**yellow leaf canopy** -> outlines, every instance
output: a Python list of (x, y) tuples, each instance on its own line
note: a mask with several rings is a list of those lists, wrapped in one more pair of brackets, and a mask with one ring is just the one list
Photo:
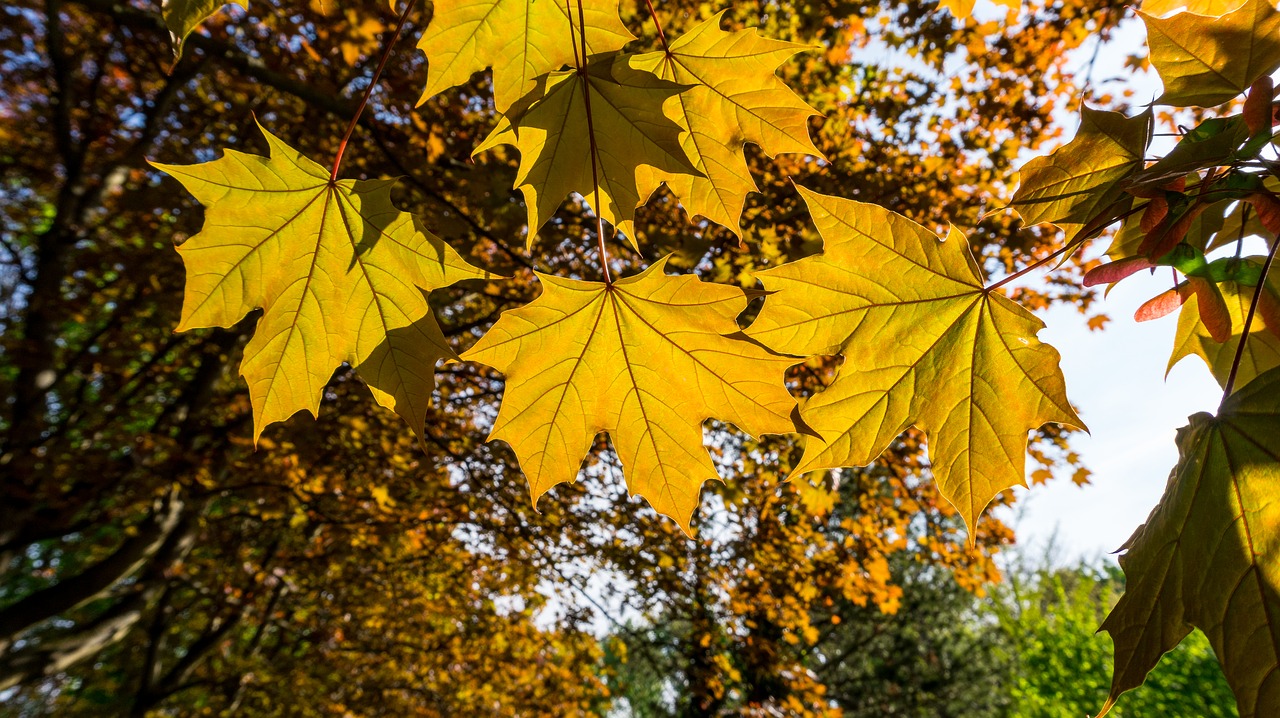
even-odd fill
[(394, 180), (330, 181), (329, 172), (262, 128), (271, 153), (266, 157), (227, 150), (221, 159), (195, 165), (152, 164), (180, 181), (206, 209), (203, 230), (177, 247), (188, 273), (179, 332), (198, 327), (230, 327), (256, 308), (265, 310), (245, 351), (240, 371), (249, 384), (257, 438), (267, 425), (305, 409), (316, 415), (324, 386), (342, 361), (354, 366), (381, 404), (400, 413), (420, 436), (434, 383), (433, 367), (438, 359), (454, 357), (427, 303), (425, 292), (465, 279), (487, 276), (423, 227), (419, 219), (394, 207), (389, 196)]
[(879, 206), (823, 195), (799, 188), (825, 244), (821, 254), (759, 273), (764, 286), (779, 293), (768, 300), (748, 333), (775, 350), (807, 355), (844, 355), (844, 362), (831, 385), (802, 404), (801, 417), (822, 438), (805, 437), (804, 455), (795, 473), (871, 463), (903, 430), (914, 424), (926, 433), (935, 481), (971, 527), (994, 495), (1023, 482), (1028, 431), (1050, 421), (1083, 427), (1067, 399), (1057, 351), (1035, 337), (1044, 324), (1027, 310), (999, 294), (986, 291), (964, 237), (954, 229), (945, 241), (912, 221)]
[(701, 282), (693, 276), (666, 276), (665, 258), (638, 275), (609, 284), (538, 275), (545, 291), (534, 303), (506, 313), (462, 358), (486, 364), (506, 374), (506, 391), (490, 437), (511, 445), (529, 482), (534, 502), (556, 484), (575, 481), (583, 458), (600, 432), (610, 433), (630, 491), (646, 498), (657, 511), (673, 518), (688, 531), (702, 483), (718, 475), (703, 445), (702, 422), (711, 417), (731, 423), (754, 436), (794, 432), (795, 401), (784, 387), (784, 373), (797, 359), (772, 352), (740, 334), (735, 318), (746, 308), (747, 296), (737, 287)]

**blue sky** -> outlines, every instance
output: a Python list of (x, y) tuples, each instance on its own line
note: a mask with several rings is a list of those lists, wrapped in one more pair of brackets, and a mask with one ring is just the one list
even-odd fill
[(1019, 490), (1018, 510), (1003, 517), (1014, 523), (1021, 543), (1043, 544), (1055, 535), (1060, 559), (1091, 558), (1115, 551), (1145, 519), (1158, 500), (1177, 457), (1174, 433), (1197, 411), (1215, 411), (1222, 392), (1204, 364), (1195, 357), (1186, 358), (1164, 377), (1172, 346), (1177, 314), (1153, 322), (1135, 323), (1132, 314), (1143, 301), (1168, 288), (1167, 276), (1135, 276), (1116, 286), (1105, 301), (1104, 310), (1114, 319), (1103, 332), (1090, 331), (1076, 309), (1063, 306), (1041, 314), (1048, 327), (1039, 337), (1059, 349), (1070, 397), (1092, 433), (1073, 439), (1073, 446), (1093, 472), (1092, 483), (1081, 488), (1062, 477), (1042, 486)]

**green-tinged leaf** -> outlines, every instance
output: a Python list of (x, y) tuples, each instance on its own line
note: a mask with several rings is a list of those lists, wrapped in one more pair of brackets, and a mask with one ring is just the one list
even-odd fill
[[(1225, 281), (1218, 285), (1231, 320), (1231, 337), (1225, 342), (1216, 342), (1201, 320), (1198, 297), (1192, 296), (1181, 306), (1172, 354), (1168, 364), (1169, 370), (1186, 357), (1195, 355), (1204, 360), (1219, 383), (1225, 386), (1243, 331), (1244, 323), (1256, 286), (1243, 286), (1233, 281)], [(1253, 321), (1238, 372), (1236, 387), (1242, 387), (1256, 376), (1280, 364), (1280, 327), (1269, 326), (1266, 315), (1256, 313)], [(1272, 297), (1280, 297), (1280, 282), (1272, 273), (1267, 282)], [(1260, 266), (1263, 258), (1248, 258)]]
[(1196, 627), (1205, 633), (1220, 661), (1242, 718), (1280, 716), (1280, 492), (1280, 369), (1259, 376), (1224, 402), (1217, 417), (1200, 412), (1178, 434), (1180, 458), (1170, 477), (1164, 496), (1148, 519), (1126, 543), (1120, 561), (1126, 575), (1126, 592), (1102, 625), (1115, 642), (1115, 663), (1108, 709), (1122, 693), (1140, 685), (1161, 657)]
[[(552, 73), (546, 80), (545, 95), (508, 122), (500, 122), (482, 148), (514, 143), (521, 155), (515, 184), (526, 197), (530, 247), (537, 232), (571, 192), (581, 194), (603, 218), (635, 241), (632, 225), (635, 210), (661, 183), (656, 175), (640, 171), (645, 165), (670, 173), (698, 173), (681, 147), (680, 136), (684, 129), (678, 122), (677, 96), (683, 86), (660, 79), (648, 72), (624, 72), (620, 83), (611, 72), (612, 59), (591, 63), (583, 77), (575, 71)], [(599, 207), (594, 194), (590, 136), (594, 135), (598, 149), (595, 175), (599, 181)], [(590, 125), (588, 119), (585, 85), (589, 85)]]
[(556, 484), (573, 481), (598, 432), (609, 432), (630, 491), (646, 498), (657, 511), (676, 520), (688, 532), (702, 483), (718, 475), (703, 445), (702, 423), (710, 417), (731, 423), (754, 436), (794, 432), (795, 401), (784, 387), (784, 371), (798, 359), (771, 352), (739, 333), (736, 318), (748, 305), (741, 288), (701, 282), (692, 276), (666, 276), (664, 258), (643, 272), (610, 285), (539, 275), (544, 294), (526, 307), (507, 312), (463, 358), (492, 366), (506, 375), (506, 391), (490, 437), (510, 443), (529, 482), (534, 502)]
[(758, 275), (771, 294), (748, 333), (776, 350), (805, 355), (842, 354), (845, 359), (830, 387), (803, 403), (801, 415), (821, 438), (806, 437), (803, 457), (795, 473), (870, 463), (905, 429), (913, 424), (926, 432), (935, 481), (972, 528), (983, 508), (1002, 490), (1023, 483), (1028, 431), (1050, 421), (1083, 427), (1067, 399), (1057, 351), (1035, 338), (1043, 325), (1033, 314), (1001, 295), (984, 291), (980, 274), (963, 236), (953, 229), (945, 242), (914, 222), (875, 205), (822, 195), (800, 188), (825, 244), (822, 254), (766, 271)]
[(786, 153), (821, 155), (809, 137), (808, 118), (818, 113), (774, 75), (777, 68), (796, 54), (813, 48), (761, 36), (754, 28), (731, 32), (720, 29), (724, 11), (697, 25), (671, 43), (670, 53), (659, 51), (629, 58), (629, 67), (649, 72), (667, 80), (689, 87), (679, 94), (678, 111), (688, 130), (681, 142), (692, 163), (705, 177), (649, 169), (679, 197), (690, 215), (701, 215), (741, 235), (740, 218), (747, 193), (757, 190), (743, 156), (744, 143), (754, 143), (770, 156)]
[(180, 181), (206, 209), (203, 230), (177, 247), (188, 273), (179, 331), (202, 327), (230, 327), (256, 308), (265, 310), (245, 350), (240, 370), (248, 382), (254, 411), (256, 439), (267, 425), (305, 409), (316, 415), (324, 387), (341, 362), (354, 366), (381, 404), (400, 413), (420, 435), (434, 384), (433, 368), (438, 359), (455, 358), (427, 305), (425, 292), (486, 273), (467, 264), (451, 247), (424, 229), (419, 219), (394, 207), (389, 196), (394, 180), (330, 181), (329, 172), (262, 128), (271, 150), (268, 157), (227, 150), (221, 159), (196, 165), (152, 164)]
[(164, 22), (170, 33), (175, 58), (180, 56), (187, 36), (197, 27), (227, 4), (234, 4), (246, 9), (248, 8), (248, 0), (164, 0), (162, 4), (162, 14)]
[(1147, 27), (1151, 61), (1164, 83), (1164, 93), (1157, 102), (1168, 105), (1212, 107), (1228, 101), (1245, 92), (1256, 79), (1280, 69), (1280, 15), (1269, 0), (1247, 0), (1235, 10), (1216, 18), (1184, 12), (1162, 19), (1140, 12)]
[(1238, 115), (1226, 118), (1210, 118), (1183, 137), (1167, 155), (1135, 175), (1123, 184), (1126, 189), (1155, 188), (1203, 169), (1230, 164), (1236, 157), (1236, 152), (1249, 138), (1249, 131), (1242, 117)]
[[(571, 6), (549, 0), (436, 0), (431, 21), (417, 45), (428, 57), (427, 82), (420, 103), (448, 88), (465, 82), (475, 73), (493, 66), (494, 105), (504, 113), (518, 99), (534, 89), (536, 77), (575, 64), (575, 44), (580, 42), (576, 2)], [(582, 6), (587, 28), (587, 56), (618, 51), (634, 37), (619, 19), (617, 0), (583, 0)], [(570, 7), (574, 10), (572, 37), (568, 12)]]
[(1142, 168), (1144, 155), (1152, 134), (1152, 113), (1148, 111), (1131, 118), (1119, 113), (1083, 107), (1080, 130), (1071, 142), (1047, 156), (1030, 160), (1020, 172), (1020, 184), (1011, 204), (1028, 225), (1049, 222), (1066, 229), (1079, 228), (1124, 195), (1120, 183)]

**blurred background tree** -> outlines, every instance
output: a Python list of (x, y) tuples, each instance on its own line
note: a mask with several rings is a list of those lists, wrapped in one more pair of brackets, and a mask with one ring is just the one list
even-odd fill
[[(176, 65), (155, 4), (146, 0), (17, 0), (0, 9), (0, 642), (0, 712), (15, 715), (598, 715), (657, 706), (686, 715), (936, 715), (1005, 699), (983, 689), (1003, 667), (968, 598), (1000, 578), (992, 556), (1014, 537), (997, 519), (984, 518), (972, 547), (932, 486), (918, 437), (909, 434), (873, 467), (783, 484), (795, 447), (785, 440), (749, 441), (727, 427), (708, 423), (708, 436), (727, 484), (707, 487), (694, 540), (625, 494), (612, 452), (602, 439), (584, 466), (585, 481), (555, 490), (534, 511), (511, 453), (483, 442), (502, 391), (501, 377), (465, 363), (444, 368), (422, 448), (398, 419), (377, 408), (349, 369), (334, 373), (319, 420), (296, 416), (252, 443), (248, 399), (235, 367), (256, 316), (231, 329), (175, 333), (184, 273), (172, 247), (199, 230), (201, 207), (143, 161), (208, 161), (226, 148), (262, 151), (252, 118), (317, 159), (333, 153), (394, 21), (383, 1), (260, 0), (218, 15), (190, 39)], [(782, 69), (788, 82), (824, 113), (811, 127), (826, 160), (747, 153), (763, 193), (750, 198), (743, 223), (752, 252), (719, 227), (689, 220), (666, 194), (658, 196), (636, 220), (649, 258), (676, 252), (675, 266), (709, 280), (754, 285), (747, 271), (812, 253), (818, 245), (788, 178), (823, 191), (881, 203), (931, 225), (964, 224), (989, 272), (1021, 268), (1057, 240), (1051, 230), (1024, 230), (1006, 213), (979, 220), (1008, 197), (1014, 161), (1062, 134), (1057, 119), (1078, 104), (1081, 81), (1066, 70), (1071, 51), (1102, 38), (1131, 11), (1122, 1), (1029, 1), (1015, 21), (959, 20), (930, 2), (792, 1), (738, 3), (727, 21), (816, 47)], [(395, 198), (477, 264), (514, 279), (467, 283), (431, 297), (447, 336), (464, 349), (504, 311), (537, 296), (531, 270), (594, 276), (584, 208), (569, 201), (527, 253), (511, 154), (469, 155), (494, 122), (487, 73), (414, 109), (424, 77), (423, 56), (411, 47), (431, 13), (416, 12), (345, 158), (345, 177), (402, 176)], [(1018, 295), (1029, 306), (1090, 305), (1070, 264), (1056, 281)], [(677, 0), (658, 4), (670, 35), (714, 13), (719, 6)], [(1044, 472), (1071, 463), (1067, 435), (1041, 433), (1032, 449)], [(624, 2), (621, 15), (646, 49), (656, 44), (641, 3)], [(794, 371), (796, 393), (816, 391), (833, 367), (817, 360)], [(645, 261), (618, 242), (611, 251), (638, 269)]]
[[(1119, 568), (1108, 562), (1085, 562), (1064, 566), (1055, 559), (1052, 545), (1040, 555), (1017, 550), (1007, 568), (1005, 581), (993, 589), (993, 599), (983, 607), (986, 619), (996, 619), (999, 653), (1009, 666), (1004, 683), (1017, 715), (1029, 718), (1067, 718), (1094, 713), (1105, 700), (1110, 687), (1112, 644), (1108, 635), (1094, 633), (1123, 593), (1124, 577)], [(1208, 640), (1197, 630), (1164, 657), (1143, 686), (1128, 695), (1125, 703), (1114, 708), (1110, 715), (1139, 717), (1157, 715), (1219, 717), (1237, 716), (1236, 704)]]

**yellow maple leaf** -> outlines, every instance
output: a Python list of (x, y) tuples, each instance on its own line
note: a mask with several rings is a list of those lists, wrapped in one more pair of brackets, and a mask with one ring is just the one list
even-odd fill
[(1186, 12), (1161, 19), (1140, 11), (1147, 28), (1151, 62), (1164, 82), (1164, 93), (1157, 101), (1163, 105), (1212, 107), (1224, 103), (1243, 93), (1259, 78), (1274, 72), (1280, 67), (1280, 16), (1270, 0), (1247, 0), (1240, 7), (1216, 19)]
[(522, 308), (507, 312), (462, 358), (486, 364), (506, 374), (506, 390), (490, 438), (503, 440), (514, 449), (535, 501), (555, 485), (576, 480), (581, 462), (599, 432), (609, 432), (630, 491), (646, 498), (657, 511), (674, 519), (688, 532), (702, 483), (718, 475), (703, 443), (702, 422), (711, 417), (730, 423), (754, 436), (794, 432), (795, 401), (784, 387), (784, 373), (797, 359), (772, 352), (740, 334), (735, 319), (748, 302), (741, 288), (702, 282), (691, 276), (666, 276), (666, 257), (640, 274), (609, 284), (538, 275), (545, 291), (537, 300)]
[(440, 358), (455, 358), (427, 304), (425, 292), (465, 279), (488, 276), (466, 262), (444, 242), (424, 229), (419, 219), (394, 207), (389, 196), (394, 180), (331, 181), (330, 172), (260, 127), (270, 148), (268, 157), (227, 150), (221, 159), (195, 165), (151, 164), (179, 180), (206, 209), (203, 230), (177, 247), (188, 273), (179, 331), (202, 327), (230, 327), (256, 308), (265, 310), (245, 350), (240, 370), (249, 385), (257, 440), (265, 426), (305, 409), (316, 415), (325, 384), (343, 361), (355, 367), (380, 404), (398, 412), (420, 436), (434, 383), (433, 367)]
[[(625, 71), (625, 58), (607, 58), (589, 64), (581, 75), (575, 70), (552, 73), (544, 78), (544, 92), (538, 99), (507, 114), (475, 152), (480, 153), (498, 144), (514, 144), (521, 155), (515, 184), (525, 196), (528, 219), (528, 242), (530, 247), (537, 232), (570, 193), (578, 193), (605, 219), (635, 242), (632, 222), (636, 207), (643, 203), (661, 182), (661, 177), (640, 171), (646, 165), (668, 173), (698, 173), (681, 146), (676, 96), (683, 87), (647, 72)], [(593, 172), (592, 136), (597, 148)], [(624, 70), (619, 76), (614, 74), (614, 64)], [(599, 202), (595, 194), (596, 180), (599, 184)]]
[[(493, 66), (493, 86), (495, 106), (504, 114), (515, 101), (533, 90), (537, 77), (575, 63), (575, 47), (581, 40), (581, 36), (571, 35), (568, 7), (565, 3), (551, 0), (436, 0), (431, 21), (417, 45), (428, 57), (427, 83), (419, 104), (443, 90), (467, 81), (474, 73)], [(616, 51), (635, 38), (619, 19), (617, 0), (581, 0), (587, 31), (586, 40), (588, 57)], [(575, 11), (572, 21), (576, 34), (578, 18)]]
[(754, 29), (727, 32), (720, 27), (725, 10), (694, 27), (670, 44), (670, 52), (661, 51), (630, 57), (627, 67), (647, 71), (688, 88), (680, 93), (676, 107), (688, 131), (681, 136), (682, 145), (701, 176), (645, 168), (642, 172), (652, 173), (678, 196), (691, 216), (701, 215), (741, 235), (740, 218), (747, 194), (757, 190), (742, 152), (745, 142), (756, 144), (770, 157), (789, 152), (822, 156), (809, 136), (808, 117), (819, 114), (774, 74), (779, 66), (798, 53), (814, 48), (764, 37)]
[(806, 355), (841, 354), (845, 360), (831, 385), (802, 404), (801, 417), (821, 438), (806, 436), (803, 456), (794, 473), (869, 464), (905, 429), (914, 424), (926, 433), (935, 482), (971, 528), (990, 499), (1011, 486), (1023, 485), (1027, 431), (1050, 421), (1084, 427), (1067, 400), (1057, 351), (1035, 337), (1044, 324), (1027, 310), (999, 294), (986, 290), (965, 238), (954, 228), (944, 242), (913, 221), (878, 206), (824, 195), (800, 188), (825, 244), (821, 254), (759, 273), (766, 288), (775, 291), (747, 333), (776, 350)]
[(1274, 528), (1280, 525), (1280, 375), (1280, 368), (1261, 375), (1225, 401), (1217, 417), (1200, 412), (1178, 434), (1180, 460), (1172, 472), (1160, 503), (1124, 546), (1120, 562), (1126, 576), (1125, 593), (1101, 626), (1114, 639), (1115, 653), (1112, 688), (1102, 716), (1122, 693), (1142, 684), (1150, 670), (1194, 628), (1203, 630), (1219, 659), (1242, 718), (1280, 715), (1280, 535)]

